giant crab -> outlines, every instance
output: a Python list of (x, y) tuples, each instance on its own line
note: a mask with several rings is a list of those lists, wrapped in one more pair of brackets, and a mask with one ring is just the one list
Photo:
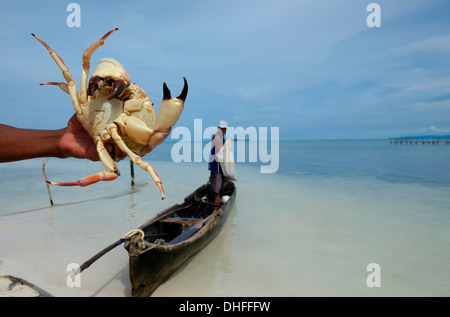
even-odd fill
[(165, 140), (181, 114), (183, 110), (188, 88), (186, 78), (181, 94), (173, 99), (165, 82), (163, 86), (163, 98), (156, 117), (153, 108), (153, 103), (142, 88), (131, 82), (128, 73), (120, 63), (111, 58), (101, 58), (88, 83), (91, 56), (117, 28), (106, 33), (103, 37), (92, 44), (84, 53), (82, 59), (82, 65), (80, 91), (78, 91), (71, 73), (59, 55), (54, 51), (44, 41), (34, 34), (32, 34), (37, 40), (45, 46), (54, 60), (62, 71), (66, 82), (46, 82), (41, 85), (56, 85), (70, 95), (78, 120), (93, 139), (100, 159), (106, 170), (80, 179), (74, 182), (49, 182), (54, 185), (65, 186), (86, 186), (101, 181), (110, 181), (116, 179), (120, 174), (119, 168), (105, 148), (106, 143), (115, 143), (126, 156), (132, 161), (148, 172), (160, 190), (162, 199), (164, 199), (164, 192), (161, 180), (152, 166), (140, 157), (148, 153)]

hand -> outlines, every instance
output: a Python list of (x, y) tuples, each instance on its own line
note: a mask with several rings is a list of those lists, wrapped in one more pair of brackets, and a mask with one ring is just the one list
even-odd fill
[[(99, 158), (95, 143), (92, 138), (83, 127), (77, 118), (75, 113), (68, 122), (67, 128), (63, 129), (63, 134), (59, 141), (59, 146), (61, 153), (64, 157), (86, 158), (93, 161), (99, 161)], [(107, 143), (105, 147), (113, 159), (113, 160), (118, 161), (122, 160), (125, 156), (116, 144)]]

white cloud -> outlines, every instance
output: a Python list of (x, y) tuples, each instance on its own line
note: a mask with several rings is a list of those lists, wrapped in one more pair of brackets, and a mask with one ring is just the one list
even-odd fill
[(450, 33), (445, 34), (433, 35), (424, 39), (420, 39), (412, 42), (396, 49), (400, 53), (409, 53), (421, 51), (431, 51), (450, 52)]
[(432, 125), (428, 127), (421, 130), (422, 133), (427, 134), (433, 134), (440, 135), (450, 133), (450, 128), (439, 128), (435, 126)]
[[(221, 116), (238, 116), (241, 125), (251, 122), (254, 126), (265, 120), (276, 121), (283, 131), (294, 131), (302, 138), (302, 133), (297, 131), (298, 120), (307, 125), (311, 135), (332, 134), (345, 128), (361, 135), (370, 130), (390, 129), (399, 123), (414, 130), (432, 124), (436, 127), (450, 125), (450, 76), (446, 71), (450, 63), (450, 33), (446, 31), (450, 23), (444, 13), (446, 6), (443, 1), (402, 0), (394, 1), (377, 0), (382, 9), (382, 28), (370, 30), (366, 24), (368, 2), (349, 0), (332, 1), (264, 0), (231, 0), (223, 2), (206, 0), (134, 1), (132, 5), (128, 3), (80, 1), (82, 12), (82, 28), (70, 29), (65, 24), (67, 3), (44, 9), (41, 3), (25, 5), (9, 1), (2, 13), (4, 22), (0, 33), (4, 46), (0, 60), (3, 76), (0, 94), (16, 99), (4, 112), (10, 119), (14, 112), (22, 120), (22, 114), (36, 108), (36, 100), (53, 102), (57, 92), (37, 86), (40, 81), (63, 81), (62, 74), (43, 47), (29, 35), (32, 31), (49, 42), (64, 60), (79, 84), (81, 55), (86, 47), (112, 27), (120, 28), (92, 58), (92, 68), (100, 57), (114, 57), (124, 64), (135, 82), (144, 87), (156, 104), (162, 93), (161, 85), (164, 80), (173, 91), (178, 91), (182, 76), (186, 76), (190, 86), (189, 99), (181, 121), (196, 117), (211, 117), (215, 115), (211, 109), (221, 109)], [(19, 91), (26, 84), (31, 85), (26, 94), (11, 94), (12, 87)], [(23, 17), (20, 24), (11, 24), (15, 17)]]
[(435, 108), (446, 108), (450, 109), (450, 99), (446, 99), (446, 100), (435, 101), (425, 102), (419, 102), (414, 104), (414, 106), (418, 107)]

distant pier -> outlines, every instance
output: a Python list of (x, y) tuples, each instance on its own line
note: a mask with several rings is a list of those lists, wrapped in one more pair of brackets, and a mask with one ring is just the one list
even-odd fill
[(437, 145), (441, 144), (450, 145), (450, 136), (422, 136), (418, 137), (407, 137), (391, 138), (390, 141), (391, 144), (410, 145), (417, 144), (421, 144), (425, 145), (426, 144)]

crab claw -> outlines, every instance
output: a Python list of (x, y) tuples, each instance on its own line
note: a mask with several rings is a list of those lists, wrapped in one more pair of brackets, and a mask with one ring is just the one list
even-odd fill
[(102, 77), (97, 75), (98, 76), (92, 76), (89, 82), (88, 87), (88, 96), (94, 96), (96, 90), (100, 89), (106, 86), (111, 86), (111, 92), (107, 97), (108, 101), (117, 97), (122, 94), (124, 90), (130, 85), (122, 78), (116, 79), (110, 78), (106, 80)]
[(187, 81), (184, 77), (184, 85), (181, 93), (178, 97), (172, 98), (171, 93), (165, 82), (163, 85), (163, 99), (159, 108), (158, 111), (155, 124), (155, 131), (166, 132), (170, 131), (171, 127), (175, 125), (181, 114), (184, 108), (184, 103), (187, 96), (188, 90), (188, 86)]
[(108, 95), (107, 99), (110, 100), (117, 97), (118, 96), (128, 87), (128, 85), (126, 81), (122, 79), (115, 79), (117, 80), (113, 80), (112, 86), (112, 90), (110, 94)]
[(183, 89), (181, 93), (177, 98), (183, 101), (183, 105), (184, 103), (184, 102), (187, 96), (188, 90), (188, 86), (187, 81), (185, 77), (183, 77), (184, 83)]
[(104, 78), (103, 78), (100, 76), (92, 76), (89, 82), (88, 87), (88, 95), (90, 96), (94, 96), (95, 90), (102, 88), (104, 85)]
[[(184, 81), (184, 85), (182, 91), (178, 97), (176, 98), (182, 100), (184, 104), (184, 102), (187, 96), (188, 90), (188, 86), (187, 81), (183, 76)], [(165, 82), (163, 84), (163, 100), (168, 100), (172, 99), (171, 94), (171, 93)]]
[[(178, 97), (172, 98), (171, 93), (165, 82), (163, 85), (163, 99), (157, 113), (154, 130), (154, 134), (152, 135), (150, 139), (147, 143), (152, 147), (154, 147), (162, 143), (167, 137), (170, 133), (171, 129), (176, 123), (180, 116), (184, 108), (184, 104), (188, 91), (188, 86), (187, 82), (184, 77), (184, 85), (181, 93)], [(149, 149), (144, 149), (144, 153), (148, 152)]]

